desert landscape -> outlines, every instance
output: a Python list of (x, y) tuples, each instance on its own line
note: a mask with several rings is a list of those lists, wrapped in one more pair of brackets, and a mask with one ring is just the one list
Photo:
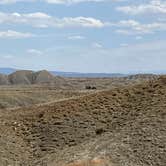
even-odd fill
[(49, 0), (0, 0), (0, 166), (166, 166), (166, 0)]
[(143, 74), (123, 77), (103, 78), (71, 78), (55, 76), (46, 71), (32, 72), (34, 71), (17, 71), (9, 75), (1, 75), (0, 80), (0, 152), (0, 165), (5, 166), (86, 166), (165, 166), (166, 160), (165, 156), (166, 150), (166, 76)]

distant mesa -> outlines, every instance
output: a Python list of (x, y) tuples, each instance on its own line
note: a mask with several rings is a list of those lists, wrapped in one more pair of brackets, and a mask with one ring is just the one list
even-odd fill
[(155, 74), (134, 74), (136, 75), (132, 75), (128, 76), (128, 79), (132, 80), (139, 79), (146, 79), (144, 80), (148, 79), (146, 80), (157, 78)]
[(45, 70), (40, 71), (36, 72), (29, 70), (18, 70), (20, 71), (16, 71), (8, 75), (0, 74), (0, 85), (24, 85), (41, 84), (61, 84), (65, 83), (65, 79), (61, 77), (57, 77), (53, 75), (49, 72)]
[(8, 76), (1, 74), (0, 75), (0, 85), (8, 85), (9, 84), (8, 77)]

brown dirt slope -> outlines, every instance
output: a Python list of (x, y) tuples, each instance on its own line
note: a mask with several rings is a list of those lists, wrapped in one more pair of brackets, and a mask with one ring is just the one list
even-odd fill
[(132, 86), (134, 84), (142, 83), (144, 81), (154, 80), (158, 79), (159, 76), (158, 75), (148, 74), (139, 74), (135, 75), (132, 75), (124, 77), (105, 78), (67, 78), (67, 79), (74, 88), (79, 89), (85, 89), (86, 86), (96, 87), (98, 89), (110, 89), (115, 88), (126, 85)]
[(0, 163), (11, 165), (19, 165), (40, 166), (44, 165), (55, 166), (150, 166), (165, 166), (166, 160), (165, 156), (166, 152), (166, 77), (160, 77), (158, 80), (130, 87), (118, 88), (108, 91), (99, 92), (76, 99), (72, 99), (39, 107), (33, 107), (26, 109), (19, 109), (12, 112), (1, 112), (0, 120), (1, 126), (0, 131), (1, 135), (0, 140)]
[(72, 97), (81, 96), (92, 92), (90, 91), (62, 90), (60, 90), (54, 87), (50, 86), (41, 86), (37, 85), (39, 86), (22, 86), (24, 87), (16, 86), (0, 86), (0, 109), (15, 109), (19, 107), (29, 107), (27, 106), (42, 104), (42, 105), (49, 102), (56, 102), (60, 100), (65, 100)]

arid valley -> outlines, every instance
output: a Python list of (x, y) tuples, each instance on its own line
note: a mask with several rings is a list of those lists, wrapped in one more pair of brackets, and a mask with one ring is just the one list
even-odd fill
[[(0, 89), (0, 150), (0, 165), (5, 166), (100, 166), (165, 166), (166, 160), (165, 156), (166, 150), (166, 76), (148, 75), (135, 75), (117, 78), (65, 78), (53, 76), (48, 71), (42, 71), (35, 73), (31, 71), (18, 71), (8, 76), (1, 76), (0, 80), (1, 84)], [(7, 78), (6, 82), (2, 79)]]
[(0, 0), (0, 166), (166, 166), (166, 0), (49, 0)]

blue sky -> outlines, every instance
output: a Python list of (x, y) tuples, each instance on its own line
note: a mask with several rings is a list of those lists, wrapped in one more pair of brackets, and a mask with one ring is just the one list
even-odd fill
[(11, 67), (25, 69), (31, 69), (38, 70), (42, 69), (68, 71), (83, 72), (105, 72), (109, 73), (116, 72), (126, 73), (133, 72), (149, 72), (166, 70), (166, 0), (77, 0), (0, 0), (0, 67)]

